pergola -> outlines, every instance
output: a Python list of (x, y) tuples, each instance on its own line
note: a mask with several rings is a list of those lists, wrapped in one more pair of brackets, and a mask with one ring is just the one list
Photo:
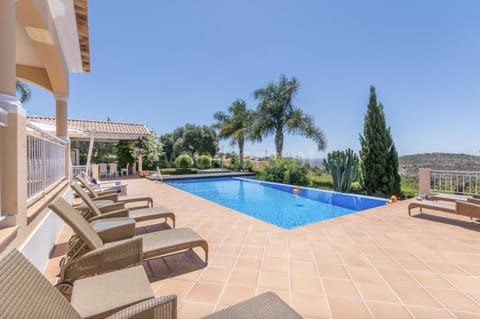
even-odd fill
[[(120, 122), (74, 119), (73, 119), (67, 119), (67, 135), (71, 140), (82, 141), (90, 141), (89, 152), (87, 158), (87, 173), (89, 170), (92, 150), (94, 141), (105, 142), (116, 142), (122, 140), (136, 140), (140, 138), (146, 137), (151, 133), (144, 124)], [(27, 116), (27, 120), (32, 124), (47, 132), (55, 132), (55, 118), (39, 116)], [(138, 156), (138, 168), (140, 172), (142, 169), (142, 158)]]

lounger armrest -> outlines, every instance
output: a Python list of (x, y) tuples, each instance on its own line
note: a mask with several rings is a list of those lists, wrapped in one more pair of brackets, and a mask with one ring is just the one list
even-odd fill
[(456, 206), (457, 214), (473, 218), (480, 218), (480, 205), (475, 204), (468, 202), (460, 201), (456, 201)]
[(100, 190), (96, 191), (96, 193), (98, 196), (102, 196), (116, 194), (119, 192), (116, 190), (111, 189), (113, 190)]
[(474, 204), (480, 205), (480, 198), (467, 198), (467, 202)]
[(86, 253), (81, 256), (69, 260), (61, 267), (60, 274), (60, 281), (73, 281), (83, 277), (86, 277), (127, 267), (142, 262), (143, 258), (143, 243), (142, 238), (131, 238), (133, 239), (123, 241), (120, 243), (106, 246)]
[(95, 216), (89, 219), (89, 221), (93, 221), (101, 219), (113, 218), (122, 217), (129, 217), (129, 210), (125, 208), (122, 209), (116, 210), (115, 210), (108, 212), (102, 213), (101, 215)]
[(109, 200), (118, 201), (118, 195), (116, 192), (111, 194), (106, 194), (97, 196), (94, 200)]
[(98, 207), (101, 213), (105, 213), (119, 210), (125, 208), (125, 203), (123, 202), (114, 202), (114, 203), (100, 207)]
[(176, 311), (177, 313), (177, 296), (175, 295), (166, 296), (158, 297), (141, 302), (124, 309), (106, 318), (109, 319), (131, 319), (136, 318), (169, 319), (177, 319)]

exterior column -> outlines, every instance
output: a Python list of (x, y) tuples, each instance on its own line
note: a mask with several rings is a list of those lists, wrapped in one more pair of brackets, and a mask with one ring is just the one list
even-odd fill
[(65, 148), (65, 175), (68, 181), (71, 177), (70, 145), (70, 141), (68, 137), (68, 96), (61, 94), (55, 94), (56, 108), (56, 136), (65, 140), (67, 144)]
[(0, 94), (4, 94), (16, 97), (16, 92), (15, 82), (16, 80), (16, 23), (15, 0), (2, 0), (0, 3), (0, 41), (1, 45), (0, 66)]
[(419, 194), (428, 194), (430, 193), (431, 173), (430, 169), (421, 169), (423, 168), (419, 169)]
[(63, 138), (67, 137), (68, 125), (67, 121), (68, 107), (68, 96), (64, 95), (57, 94), (55, 95), (56, 107), (56, 136), (62, 138)]
[(19, 233), (25, 230), (26, 222), (27, 178), (26, 169), (27, 165), (26, 152), (26, 113), (22, 105), (16, 97), (16, 25), (15, 0), (4, 0), (0, 2), (0, 41), (1, 45), (0, 66), (0, 108), (6, 112), (7, 126), (0, 128), (0, 187), (1, 207), (2, 213), (7, 214), (12, 217), (7, 217), (6, 224), (15, 225), (20, 225)]

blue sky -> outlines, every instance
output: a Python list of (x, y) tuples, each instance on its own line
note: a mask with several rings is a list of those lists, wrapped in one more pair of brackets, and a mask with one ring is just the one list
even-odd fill
[[(480, 1), (410, 1), (303, 1), (293, 0), (197, 1), (137, 1), (133, 4), (109, 0), (89, 1), (89, 18), (92, 73), (71, 75), (69, 118), (141, 122), (161, 135), (187, 123), (212, 124), (214, 112), (225, 110), (237, 98), (245, 99), (249, 107), (255, 108), (257, 103), (253, 98), (253, 91), (277, 79), (282, 74), (296, 77), (302, 85), (295, 103), (315, 118), (316, 124), (324, 130), (328, 140), (327, 152), (348, 147), (358, 150), (370, 85), (376, 85), (378, 99), (384, 106), (387, 121), (400, 155), (429, 152), (479, 153), (478, 125), (480, 121)], [(29, 114), (54, 116), (55, 110), (52, 94), (34, 87), (32, 100), (24, 106)], [(284, 154), (311, 157), (324, 157), (326, 152), (317, 152), (314, 143), (303, 138), (288, 136), (285, 141)], [(274, 153), (273, 137), (261, 143), (246, 145), (246, 153), (257, 154)], [(228, 142), (223, 142), (225, 152), (233, 149)]]

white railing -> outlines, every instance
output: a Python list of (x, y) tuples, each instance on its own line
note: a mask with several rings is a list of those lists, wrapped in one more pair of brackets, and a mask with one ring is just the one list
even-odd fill
[(65, 172), (65, 156), (66, 142), (44, 131), (27, 122), (27, 197), (29, 202), (43, 195), (62, 180), (66, 177)]
[(72, 176), (74, 177), (82, 173), (85, 173), (86, 171), (86, 165), (72, 165)]
[(438, 170), (430, 170), (430, 185), (431, 191), (436, 192), (441, 192), (461, 194), (473, 194), (478, 193), (480, 184), (480, 172), (470, 171), (460, 171)]

